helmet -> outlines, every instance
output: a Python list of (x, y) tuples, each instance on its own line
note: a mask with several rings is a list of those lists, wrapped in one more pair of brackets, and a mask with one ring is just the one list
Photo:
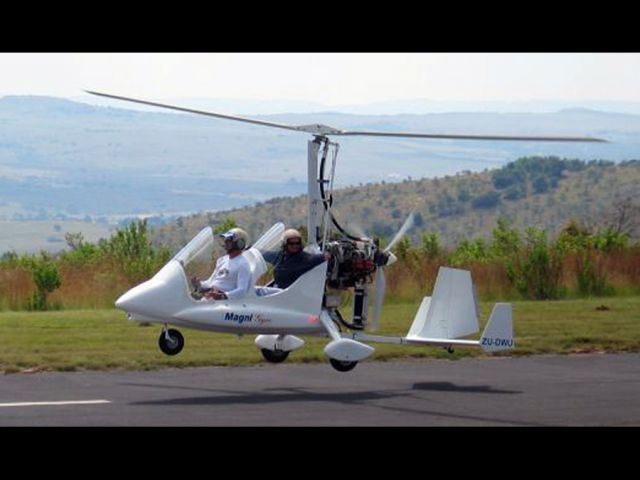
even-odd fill
[(224, 240), (232, 240), (235, 248), (239, 250), (246, 248), (249, 242), (249, 237), (247, 233), (243, 229), (239, 228), (233, 228), (220, 235)]
[(298, 230), (294, 229), (288, 229), (283, 233), (282, 237), (282, 241), (283, 247), (286, 247), (286, 244), (288, 240), (294, 238), (299, 238), (302, 242), (302, 236)]

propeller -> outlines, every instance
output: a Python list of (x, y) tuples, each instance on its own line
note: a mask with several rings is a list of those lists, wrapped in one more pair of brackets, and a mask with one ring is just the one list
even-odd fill
[(377, 330), (386, 287), (386, 281), (384, 273), (384, 267), (392, 264), (396, 262), (397, 258), (391, 251), (391, 250), (414, 224), (414, 215), (412, 211), (391, 241), (383, 251), (384, 253), (388, 254), (388, 259), (384, 266), (380, 266), (376, 269), (375, 282), (375, 287), (374, 308), (373, 317), (371, 325), (371, 331)]
[(401, 227), (391, 241), (383, 251), (386, 253), (390, 252), (390, 251), (414, 224), (414, 216), (413, 212), (411, 212)]

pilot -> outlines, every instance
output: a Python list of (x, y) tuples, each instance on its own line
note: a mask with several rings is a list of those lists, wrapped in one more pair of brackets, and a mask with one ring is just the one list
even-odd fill
[(262, 255), (266, 261), (274, 265), (274, 279), (273, 288), (269, 287), (262, 287), (258, 293), (260, 295), (267, 295), (287, 288), (293, 283), (302, 275), (316, 266), (322, 263), (326, 259), (325, 254), (315, 254), (303, 251), (303, 246), (302, 237), (299, 231), (294, 229), (288, 229), (283, 233), (282, 242), (282, 250), (277, 252), (266, 252)]
[(243, 297), (251, 287), (252, 277), (248, 261), (242, 254), (243, 250), (248, 247), (249, 239), (248, 234), (240, 228), (234, 228), (220, 235), (224, 242), (224, 248), (227, 254), (217, 260), (214, 272), (207, 280), (199, 281), (195, 278), (191, 281), (197, 289), (203, 292), (206, 299), (220, 300), (225, 299), (235, 299)]

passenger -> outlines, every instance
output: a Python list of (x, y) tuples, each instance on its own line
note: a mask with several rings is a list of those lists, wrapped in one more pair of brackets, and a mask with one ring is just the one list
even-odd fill
[(195, 288), (204, 294), (204, 298), (213, 300), (232, 299), (242, 298), (251, 288), (252, 276), (249, 263), (242, 253), (249, 243), (249, 236), (245, 231), (239, 228), (234, 228), (220, 235), (224, 242), (224, 247), (227, 254), (217, 260), (214, 272), (207, 280), (201, 281), (194, 277), (191, 282)]
[(288, 229), (283, 233), (282, 246), (282, 250), (277, 252), (266, 252), (262, 255), (266, 261), (274, 265), (274, 281), (272, 287), (260, 287), (256, 290), (258, 295), (267, 295), (279, 292), (282, 289), (286, 289), (292, 284), (302, 275), (323, 262), (326, 258), (325, 254), (312, 254), (303, 250), (302, 236), (299, 231), (292, 229)]

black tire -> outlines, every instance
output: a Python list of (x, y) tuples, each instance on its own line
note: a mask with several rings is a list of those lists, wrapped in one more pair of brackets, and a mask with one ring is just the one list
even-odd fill
[(275, 350), (261, 349), (262, 354), (265, 359), (266, 360), (271, 363), (280, 363), (284, 361), (288, 356), (290, 352), (286, 351), (279, 350)]
[(167, 355), (171, 356), (176, 355), (181, 352), (184, 346), (184, 338), (182, 334), (177, 330), (173, 329), (169, 329), (167, 333), (168, 333), (169, 339), (167, 339), (164, 330), (160, 335), (158, 342), (160, 350)]
[(341, 372), (346, 372), (350, 371), (355, 368), (358, 362), (356, 361), (351, 362), (347, 361), (341, 361), (330, 358), (330, 362), (333, 368)]

